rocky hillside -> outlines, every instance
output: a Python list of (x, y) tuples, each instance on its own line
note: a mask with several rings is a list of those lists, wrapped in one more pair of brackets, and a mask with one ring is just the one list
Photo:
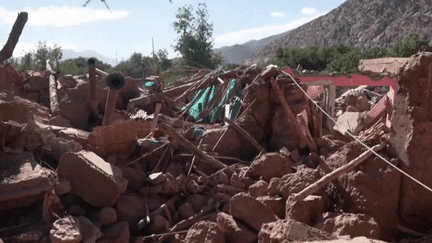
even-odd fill
[(252, 40), (247, 42), (243, 44), (238, 44), (231, 46), (226, 46), (216, 49), (222, 56), (225, 63), (242, 63), (246, 60), (250, 59), (253, 55), (272, 42), (284, 36), (287, 32), (275, 35), (258, 40)]
[(401, 37), (406, 36), (413, 32), (432, 40), (432, 4), (430, 0), (347, 0), (347, 1), (327, 14), (297, 28), (289, 32), (281, 38), (277, 39), (262, 49), (246, 62), (246, 64), (266, 62), (273, 58), (277, 49), (283, 47), (292, 47), (301, 48), (313, 45), (330, 46), (340, 42), (366, 49), (377, 47), (381, 47), (388, 48), (400, 39)]

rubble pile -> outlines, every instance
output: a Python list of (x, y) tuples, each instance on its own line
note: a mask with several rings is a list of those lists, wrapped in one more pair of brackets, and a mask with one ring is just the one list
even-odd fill
[[(427, 238), (428, 222), (431, 207), (425, 190), (400, 174), (396, 169), (370, 153), (361, 143), (347, 139), (346, 128), (334, 132), (323, 129), (312, 102), (289, 76), (272, 64), (263, 69), (247, 65), (224, 73), (221, 67), (215, 70), (203, 70), (166, 87), (162, 77), (135, 79), (118, 74), (108, 74), (96, 69), (96, 77), (89, 62), (89, 74), (82, 76), (57, 76), (46, 69), (18, 71), (11, 66), (0, 66), (0, 173), (0, 238), (5, 242), (257, 242), (265, 243), (299, 241), (322, 242), (366, 242), (395, 241), (406, 238)], [(383, 115), (370, 118), (362, 114), (364, 122), (354, 128), (356, 137), (394, 165), (405, 169), (428, 185), (427, 140), (414, 140), (412, 136), (428, 136), (428, 87), (431, 57), (429, 53), (413, 56), (399, 77), (400, 87), (392, 116), (392, 129), (386, 128), (386, 120), (391, 114), (385, 110)], [(338, 119), (351, 112), (368, 114), (380, 101), (372, 99), (362, 87), (350, 91), (338, 98), (340, 112)], [(51, 109), (53, 96), (49, 89), (50, 76), (55, 76), (59, 113)], [(307, 85), (299, 84), (304, 91)]]

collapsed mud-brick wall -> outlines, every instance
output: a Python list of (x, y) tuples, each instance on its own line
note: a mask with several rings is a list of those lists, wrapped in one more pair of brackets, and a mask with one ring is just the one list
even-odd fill
[[(396, 96), (393, 114), (392, 115), (392, 128), (390, 134), (390, 151), (393, 156), (397, 156), (401, 162), (401, 168), (409, 174), (431, 188), (432, 185), (432, 107), (430, 91), (432, 88), (432, 53), (426, 52), (421, 52), (411, 57), (407, 64), (402, 68), (398, 76), (398, 81), (399, 89)], [(432, 214), (432, 193), (404, 175), (401, 184), (401, 194), (399, 204), (399, 213), (403, 222), (411, 227), (430, 226), (430, 218)]]

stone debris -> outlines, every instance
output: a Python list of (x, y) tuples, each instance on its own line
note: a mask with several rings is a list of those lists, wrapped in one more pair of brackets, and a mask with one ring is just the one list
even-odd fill
[[(0, 236), (5, 242), (138, 242), (335, 242), (397, 242), (430, 237), (431, 196), (427, 191), (402, 176), (396, 169), (374, 156), (367, 158), (356, 167), (340, 174), (329, 182), (317, 184), (322, 178), (355, 160), (366, 150), (363, 145), (351, 138), (349, 132), (369, 147), (382, 144), (381, 156), (426, 184), (432, 178), (428, 164), (430, 110), (428, 89), (432, 70), (432, 53), (420, 53), (410, 58), (398, 77), (399, 90), (362, 86), (351, 89), (336, 88), (336, 96), (331, 103), (325, 93), (316, 96), (315, 102), (331, 113), (331, 104), (335, 105), (334, 115), (339, 124), (329, 126), (325, 116), (319, 112), (294, 82), (303, 79), (294, 75), (294, 81), (276, 66), (270, 65), (263, 69), (255, 66), (243, 66), (224, 73), (221, 69), (203, 70), (165, 86), (161, 77), (135, 79), (118, 74), (125, 80), (117, 95), (107, 95), (107, 74), (97, 69), (95, 92), (91, 92), (89, 75), (57, 77), (59, 114), (51, 114), (48, 74), (45, 69), (18, 71), (9, 65), (0, 66)], [(156, 88), (148, 88), (143, 83), (154, 82)], [(307, 84), (300, 83), (300, 87), (309, 92)], [(303, 196), (301, 200), (294, 200), (299, 194)]]

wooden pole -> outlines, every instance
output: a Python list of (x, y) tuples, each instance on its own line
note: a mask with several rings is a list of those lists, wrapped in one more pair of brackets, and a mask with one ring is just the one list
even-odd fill
[(97, 105), (98, 105), (96, 93), (96, 74), (95, 59), (91, 58), (88, 61), (88, 71), (89, 75), (90, 95), (90, 107), (93, 115), (97, 115)]
[(57, 84), (55, 78), (53, 74), (54, 73), (49, 63), (49, 60), (47, 60), (46, 63), (46, 67), (48, 72), (50, 73), (49, 78), (49, 83), (50, 103), (50, 107), (52, 116), (55, 116), (60, 114), (59, 104), (58, 103), (57, 88)]
[(28, 13), (26, 12), (20, 12), (13, 26), (8, 39), (6, 43), (0, 52), (0, 65), (3, 65), (4, 61), (10, 58), (12, 55), (23, 29), (28, 19)]
[(255, 139), (242, 128), (236, 124), (232, 121), (224, 117), (224, 121), (227, 123), (235, 130), (240, 134), (254, 146), (259, 152), (264, 151), (266, 150), (260, 145), (258, 143)]
[(313, 140), (311, 141), (307, 138), (305, 134), (301, 131), (301, 128), (297, 120), (289, 106), (285, 98), (282, 93), (280, 88), (277, 82), (273, 77), (271, 81), (272, 86), (278, 97), (289, 119), (289, 120), (300, 137), (301, 138), (305, 141), (310, 150), (314, 151), (315, 153), (317, 150), (317, 148)]
[[(301, 201), (310, 195), (316, 192), (321, 188), (328, 184), (328, 183), (344, 174), (353, 169), (360, 164), (370, 157), (373, 153), (368, 150), (363, 153), (358, 157), (347, 164), (339, 168), (324, 176), (320, 179), (307, 187), (300, 192), (295, 194), (291, 197), (291, 201), (295, 202), (297, 201)], [(371, 148), (375, 152), (382, 150), (387, 144), (386, 140), (377, 145)]]
[(181, 146), (183, 147), (192, 153), (196, 158), (204, 163), (205, 163), (218, 169), (222, 169), (228, 166), (210, 156), (206, 154), (206, 153), (199, 149), (182, 136), (176, 133), (171, 127), (164, 123), (159, 124), (159, 129), (164, 133), (169, 136)]

